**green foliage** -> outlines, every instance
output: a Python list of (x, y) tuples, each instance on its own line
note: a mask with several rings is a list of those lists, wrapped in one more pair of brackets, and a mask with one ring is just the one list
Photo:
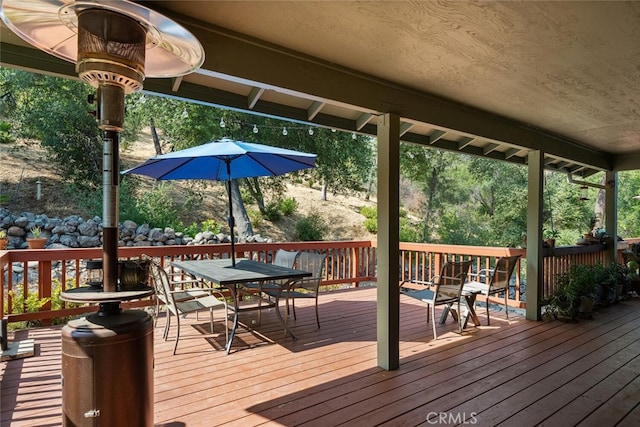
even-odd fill
[(301, 241), (321, 241), (328, 232), (328, 226), (324, 219), (318, 214), (314, 213), (300, 219), (296, 224), (295, 230), (296, 232), (296, 238)]
[(48, 152), (52, 168), (67, 181), (75, 184), (78, 192), (101, 186), (102, 174), (102, 142), (95, 118), (87, 114), (88, 106), (86, 101), (87, 95), (95, 90), (81, 82), (11, 69), (0, 68), (0, 87), (4, 93), (10, 93), (12, 108), (2, 108), (8, 119), (16, 124), (13, 129), (18, 137), (39, 139)]
[(11, 132), (11, 124), (5, 121), (0, 121), (0, 143), (9, 143), (14, 142), (15, 139)]
[(179, 204), (176, 200), (176, 195), (172, 193), (173, 187), (172, 183), (162, 182), (151, 189), (143, 192), (136, 200), (135, 207), (140, 223), (147, 223), (152, 227), (171, 227), (175, 229), (182, 229), (183, 227), (179, 219), (181, 210), (190, 210), (198, 203), (199, 199), (198, 195), (188, 193), (181, 195), (186, 196)]
[(362, 206), (360, 209), (360, 213), (364, 216), (369, 219), (377, 219), (377, 207), (375, 206)]
[(298, 206), (297, 202), (294, 197), (290, 197), (284, 199), (279, 202), (278, 207), (282, 214), (286, 216), (290, 216), (296, 211)]
[(262, 226), (264, 222), (264, 218), (262, 214), (259, 210), (249, 209), (248, 208), (247, 213), (252, 225), (257, 228)]
[(363, 223), (365, 229), (371, 233), (377, 234), (378, 229), (377, 218), (366, 218)]
[(409, 222), (408, 219), (400, 217), (400, 227), (399, 240), (402, 242), (419, 242), (421, 237), (421, 231), (419, 227)]
[[(264, 214), (262, 215), (264, 219), (265, 219), (272, 222), (275, 221), (279, 220), (281, 217), (281, 213), (279, 209), (279, 203), (277, 202), (273, 202), (266, 205), (265, 208)], [(253, 225), (253, 220), (252, 223)]]
[[(21, 286), (18, 286), (8, 292), (8, 293), (11, 298), (11, 309), (13, 313), (29, 313), (36, 312), (42, 309), (45, 305), (51, 301), (51, 298), (39, 298), (37, 292), (28, 292), (25, 299)], [(23, 323), (22, 325), (16, 325), (24, 327), (38, 326), (39, 321), (35, 322), (28, 321)]]
[(206, 219), (199, 224), (194, 222), (190, 225), (186, 227), (182, 228), (182, 232), (187, 235), (192, 237), (196, 236), (200, 232), (208, 231), (216, 234), (220, 233), (222, 229), (222, 224), (218, 223), (213, 219)]

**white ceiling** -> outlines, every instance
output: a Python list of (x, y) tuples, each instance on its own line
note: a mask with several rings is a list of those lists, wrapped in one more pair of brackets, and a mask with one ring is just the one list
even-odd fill
[[(512, 1), (467, 2), (459, 1), (148, 1), (139, 2), (180, 22), (196, 35), (206, 50), (206, 60), (200, 71), (173, 82), (145, 81), (146, 89), (219, 105), (289, 118), (294, 120), (367, 133), (375, 133), (376, 116), (390, 111), (401, 115), (403, 139), (440, 148), (524, 163), (528, 149), (544, 149), (549, 168), (586, 176), (598, 170), (635, 169), (640, 162), (640, 2)], [(3, 64), (61, 72), (41, 60), (27, 64), (4, 29), (2, 48), (6, 53)]]

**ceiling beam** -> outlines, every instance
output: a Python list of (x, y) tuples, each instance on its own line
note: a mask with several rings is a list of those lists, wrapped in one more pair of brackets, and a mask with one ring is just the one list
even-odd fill
[(401, 137), (405, 134), (412, 128), (414, 127), (414, 123), (402, 122), (399, 129), (400, 135)]
[(249, 109), (253, 109), (255, 105), (258, 101), (264, 92), (265, 90), (264, 88), (256, 87), (252, 87), (247, 98), (247, 105)]
[(308, 116), (308, 120), (313, 121), (314, 119), (326, 104), (327, 103), (316, 101), (315, 100), (307, 110)]

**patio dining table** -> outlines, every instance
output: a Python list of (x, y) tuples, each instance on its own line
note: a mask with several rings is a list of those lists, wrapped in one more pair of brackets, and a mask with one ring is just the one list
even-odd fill
[[(288, 327), (288, 322), (282, 316), (278, 307), (280, 296), (282, 292), (273, 300), (261, 297), (261, 284), (278, 280), (283, 280), (289, 282), (311, 276), (311, 272), (283, 267), (267, 263), (246, 259), (238, 260), (233, 267), (231, 259), (211, 259), (205, 260), (173, 261), (171, 265), (186, 272), (211, 282), (216, 285), (228, 289), (233, 300), (233, 308), (234, 314), (231, 332), (225, 349), (228, 355), (239, 322), (238, 315), (239, 311), (256, 310), (274, 307), (278, 318), (285, 330), (285, 337), (288, 333), (295, 340), (295, 336)], [(240, 298), (246, 291), (261, 300), (259, 306), (240, 307)], [(254, 288), (248, 289), (243, 286), (247, 284), (259, 284)], [(286, 289), (286, 282), (282, 288)]]

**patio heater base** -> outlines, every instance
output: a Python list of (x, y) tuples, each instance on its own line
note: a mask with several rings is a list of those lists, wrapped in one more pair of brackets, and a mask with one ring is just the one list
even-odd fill
[(107, 314), (99, 312), (80, 319), (70, 321), (62, 330), (62, 398), (63, 426), (154, 426), (153, 401), (153, 321), (147, 313), (141, 310), (110, 310)]

